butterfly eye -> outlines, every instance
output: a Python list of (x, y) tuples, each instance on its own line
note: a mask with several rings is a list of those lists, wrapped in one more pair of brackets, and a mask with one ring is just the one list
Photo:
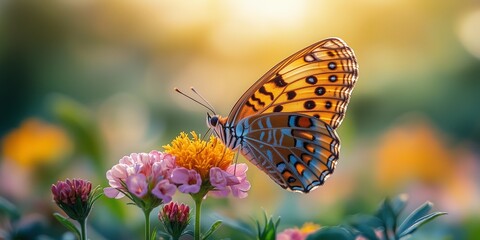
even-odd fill
[(214, 127), (217, 125), (218, 121), (218, 117), (216, 116), (214, 116), (210, 118), (210, 125)]

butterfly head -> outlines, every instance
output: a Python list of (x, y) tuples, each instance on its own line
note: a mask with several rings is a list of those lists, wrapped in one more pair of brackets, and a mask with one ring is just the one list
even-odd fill
[(212, 129), (216, 128), (219, 122), (219, 116), (217, 115), (210, 115), (210, 113), (207, 113), (207, 126)]
[[(213, 130), (214, 135), (221, 139), (223, 143), (227, 143), (226, 139), (230, 136), (226, 136), (230, 133), (226, 133), (225, 129), (225, 125), (227, 121), (227, 118), (219, 115), (213, 114), (215, 115), (210, 115), (210, 113), (207, 113), (207, 115), (206, 122), (208, 127), (212, 130)], [(226, 146), (229, 147), (231, 146)]]

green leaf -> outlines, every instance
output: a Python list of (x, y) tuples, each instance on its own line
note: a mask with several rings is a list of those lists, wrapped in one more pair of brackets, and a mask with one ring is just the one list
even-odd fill
[(349, 225), (359, 232), (361, 235), (370, 240), (378, 240), (378, 237), (376, 235), (374, 230), (377, 229), (383, 228), (383, 221), (377, 217), (368, 215), (360, 214), (358, 214), (353, 216), (348, 219), (347, 224)]
[(258, 234), (257, 239), (262, 240), (275, 240), (276, 238), (276, 234), (277, 228), (280, 222), (280, 216), (274, 223), (273, 218), (274, 217), (267, 218), (267, 216), (265, 212), (264, 213), (264, 225), (263, 229), (258, 221), (256, 221), (258, 232)]
[(402, 238), (413, 233), (414, 232), (421, 226), (431, 221), (435, 218), (439, 216), (447, 214), (446, 212), (435, 212), (424, 216), (416, 220), (416, 221), (403, 231), (399, 233), (398, 234), (398, 238)]
[(396, 229), (397, 216), (391, 205), (389, 198), (385, 199), (381, 206), (377, 212), (376, 216), (380, 218), (383, 222), (383, 226), (385, 230), (385, 232), (392, 232), (394, 233)]
[(209, 237), (222, 225), (222, 221), (221, 220), (217, 220), (219, 221), (214, 222), (207, 232), (206, 232), (202, 238), (204, 240), (208, 239), (208, 237)]
[(400, 194), (392, 200), (391, 201), (390, 203), (393, 210), (397, 218), (404, 209), (407, 204), (408, 200), (408, 195), (406, 194)]
[(379, 218), (378, 217), (364, 214), (357, 214), (350, 217), (349, 218), (347, 222), (350, 225), (356, 227), (354, 226), (362, 225), (367, 226), (371, 228), (375, 229), (383, 227), (383, 221)]
[(353, 234), (348, 230), (342, 227), (335, 226), (333, 227), (324, 227), (317, 231), (307, 236), (306, 240), (353, 240), (355, 239), (355, 235)]
[(221, 219), (223, 224), (240, 232), (253, 238), (256, 236), (254, 227), (250, 224), (244, 221), (240, 220), (236, 220), (228, 218), (224, 216), (219, 215), (215, 215), (217, 219)]
[(156, 239), (157, 237), (156, 238), (157, 234), (157, 230), (155, 228), (154, 231), (152, 231), (150, 239)]
[(20, 217), (20, 213), (15, 205), (6, 199), (2, 197), (0, 197), (0, 213), (4, 213), (8, 216), (14, 221), (18, 220)]
[(85, 154), (90, 157), (90, 159), (95, 167), (96, 174), (103, 174), (106, 168), (104, 158), (105, 154), (103, 141), (99, 133), (98, 127), (91, 112), (88, 108), (72, 99), (62, 95), (58, 95), (53, 98), (52, 103), (53, 114), (72, 135), (76, 143), (77, 149), (81, 154)]
[(63, 225), (70, 231), (72, 232), (76, 235), (78, 239), (81, 239), (81, 236), (79, 231), (72, 222), (71, 222), (66, 218), (62, 216), (62, 215), (58, 213), (54, 213), (53, 216)]
[(433, 205), (431, 202), (425, 202), (425, 203), (416, 209), (408, 216), (405, 219), (399, 227), (397, 232), (399, 232), (399, 233), (403, 232), (408, 228), (413, 225), (416, 221), (427, 214), (432, 209)]
[(374, 230), (374, 228), (372, 228), (366, 225), (359, 225), (355, 226), (355, 229), (359, 231), (360, 235), (364, 237), (369, 240), (379, 240), (379, 239), (376, 234)]

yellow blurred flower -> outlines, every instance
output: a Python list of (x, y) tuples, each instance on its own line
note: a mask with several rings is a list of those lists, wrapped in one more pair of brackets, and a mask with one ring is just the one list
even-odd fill
[(2, 141), (2, 147), (3, 157), (5, 160), (14, 162), (18, 165), (26, 169), (30, 169), (40, 165), (56, 162), (62, 156), (70, 150), (71, 146), (69, 139), (63, 129), (51, 124), (46, 123), (34, 118), (31, 118), (24, 121), (19, 128), (13, 130), (5, 136)]
[(377, 180), (380, 186), (388, 188), (395, 187), (401, 187), (401, 184), (406, 184), (413, 182), (428, 184), (439, 184), (447, 182), (451, 180), (455, 166), (455, 157), (452, 149), (444, 141), (440, 133), (426, 120), (417, 118), (412, 121), (402, 125), (394, 127), (385, 134), (381, 140), (376, 154), (377, 158), (376, 166), (377, 168)]
[(214, 167), (218, 167), (225, 171), (232, 163), (232, 160), (235, 154), (234, 152), (227, 148), (225, 146), (218, 138), (211, 136), (208, 142), (201, 140), (197, 134), (193, 131), (191, 132), (192, 138), (191, 140), (184, 131), (169, 144), (164, 146), (165, 152), (174, 155), (176, 158), (176, 165), (188, 169), (196, 170), (201, 175), (202, 179), (208, 179), (210, 169)]
[(321, 226), (317, 224), (311, 222), (307, 222), (300, 228), (300, 232), (301, 232), (305, 234), (310, 234), (320, 229)]

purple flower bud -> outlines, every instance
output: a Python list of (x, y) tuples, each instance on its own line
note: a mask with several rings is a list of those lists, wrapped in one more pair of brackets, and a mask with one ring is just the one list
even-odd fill
[(190, 220), (190, 209), (188, 205), (183, 204), (179, 204), (175, 202), (171, 202), (165, 205), (158, 215), (160, 221), (164, 226), (165, 230), (175, 239), (177, 239), (181, 236), (188, 225)]
[(53, 199), (58, 206), (71, 218), (75, 220), (85, 219), (88, 215), (90, 211), (94, 201), (97, 199), (96, 190), (92, 191), (92, 184), (88, 181), (81, 179), (67, 179), (64, 181), (59, 181), (55, 184), (52, 184), (51, 190), (53, 195)]

